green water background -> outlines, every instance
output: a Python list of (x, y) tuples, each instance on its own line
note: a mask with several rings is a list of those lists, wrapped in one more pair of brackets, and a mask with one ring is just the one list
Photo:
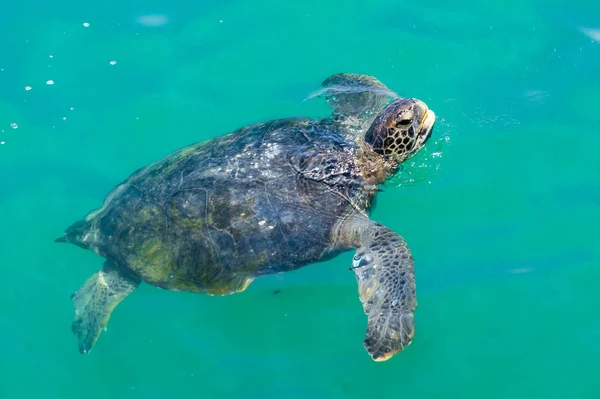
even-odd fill
[[(4, 4), (0, 19), (0, 222), (0, 398), (355, 398), (380, 397), (415, 398), (600, 398), (599, 236), (600, 204), (600, 112), (600, 43), (593, 40), (600, 26), (600, 4), (596, 1), (393, 1), (322, 1), (120, 2), (110, 0), (92, 3), (25, 1)], [(330, 73), (351, 72), (373, 74), (401, 95), (423, 98), (439, 116), (432, 142), (441, 156), (422, 159), (403, 173), (419, 177), (414, 184), (389, 184), (381, 194), (372, 217), (405, 236), (415, 256), (417, 275), (417, 333), (412, 345), (387, 363), (372, 363), (362, 345), (366, 321), (358, 300), (354, 275), (348, 269), (352, 253), (292, 273), (257, 279), (244, 294), (221, 298), (163, 291), (144, 285), (114, 311), (108, 329), (88, 356), (79, 355), (70, 327), (73, 314), (69, 295), (102, 265), (102, 259), (90, 252), (52, 242), (66, 226), (100, 204), (108, 191), (135, 170), (185, 145), (223, 134), (249, 123), (286, 116), (325, 114), (327, 105), (314, 101), (302, 102)], [(143, 26), (135, 18), (151, 14), (167, 16), (165, 25)]]

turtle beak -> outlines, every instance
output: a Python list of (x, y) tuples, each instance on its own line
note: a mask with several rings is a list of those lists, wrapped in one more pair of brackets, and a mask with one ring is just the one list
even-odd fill
[(424, 143), (431, 135), (431, 133), (436, 120), (436, 116), (433, 110), (427, 110), (420, 130), (420, 134), (422, 137)]
[(421, 121), (418, 128), (419, 143), (424, 144), (430, 136), (434, 125), (436, 120), (436, 116), (433, 110), (429, 109), (427, 105), (422, 101), (416, 100), (415, 108), (419, 108), (419, 110), (422, 116)]

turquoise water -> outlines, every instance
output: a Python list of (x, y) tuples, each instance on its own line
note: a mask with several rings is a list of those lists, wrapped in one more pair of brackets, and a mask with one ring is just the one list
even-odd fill
[[(0, 27), (0, 249), (3, 281), (0, 297), (0, 398), (363, 398), (367, 397), (430, 398), (600, 398), (599, 242), (600, 198), (600, 124), (600, 5), (595, 1), (508, 1), (483, 4), (479, 2), (318, 1), (124, 2), (108, 1), (97, 3), (20, 2), (3, 6)], [(372, 74), (401, 95), (422, 98), (439, 116), (429, 148), (383, 189), (372, 217), (406, 237), (415, 257), (419, 306), (416, 313), (417, 333), (411, 346), (388, 362), (373, 363), (361, 344), (367, 322), (358, 299), (354, 274), (348, 270), (352, 253), (291, 273), (258, 279), (242, 294), (219, 298), (163, 291), (144, 285), (116, 309), (107, 330), (89, 355), (80, 355), (70, 328), (73, 312), (69, 297), (103, 262), (91, 252), (53, 242), (66, 226), (100, 205), (108, 191), (135, 170), (187, 144), (221, 135), (246, 124), (286, 116), (327, 114), (327, 105), (317, 100), (303, 101), (328, 76), (339, 71)]]

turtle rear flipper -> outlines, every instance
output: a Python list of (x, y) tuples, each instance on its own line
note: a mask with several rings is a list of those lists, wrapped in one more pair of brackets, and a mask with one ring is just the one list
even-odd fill
[(352, 269), (355, 273), (359, 287), (359, 292), (364, 311), (368, 318), (368, 325), (364, 342), (364, 346), (375, 361), (385, 361), (401, 351), (411, 343), (415, 331), (414, 314), (417, 304), (413, 257), (403, 238), (386, 227), (363, 217), (358, 217), (345, 224), (342, 231), (358, 248), (354, 257)]
[(97, 272), (85, 282), (83, 286), (71, 295), (75, 310), (75, 314), (71, 329), (79, 339), (79, 352), (88, 353), (95, 344), (101, 333), (105, 329), (111, 314), (117, 305), (136, 289), (140, 281), (128, 276), (126, 276), (107, 262), (102, 270)]

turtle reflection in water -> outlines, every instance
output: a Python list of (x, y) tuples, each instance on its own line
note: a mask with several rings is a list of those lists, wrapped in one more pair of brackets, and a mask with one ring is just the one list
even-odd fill
[(351, 268), (356, 275), (360, 300), (369, 322), (363, 344), (374, 361), (384, 361), (403, 350), (411, 341), (415, 332), (414, 313), (417, 304), (413, 257), (404, 239), (397, 233), (369, 218), (368, 211), (380, 185), (396, 172), (398, 165), (417, 152), (430, 136), (436, 117), (423, 101), (412, 98), (400, 98), (374, 77), (344, 73), (330, 76), (321, 85), (332, 108), (332, 116), (317, 120), (301, 117), (287, 118), (246, 126), (232, 133), (181, 149), (156, 162), (138, 170), (109, 193), (102, 206), (68, 228), (58, 242), (68, 242), (90, 250), (105, 258), (104, 266), (86, 281), (72, 296), (75, 312), (72, 328), (78, 339), (80, 353), (89, 352), (106, 326), (113, 309), (143, 282), (168, 290), (223, 295), (244, 291), (253, 280), (261, 276), (290, 271), (332, 258), (345, 251), (356, 249)]

